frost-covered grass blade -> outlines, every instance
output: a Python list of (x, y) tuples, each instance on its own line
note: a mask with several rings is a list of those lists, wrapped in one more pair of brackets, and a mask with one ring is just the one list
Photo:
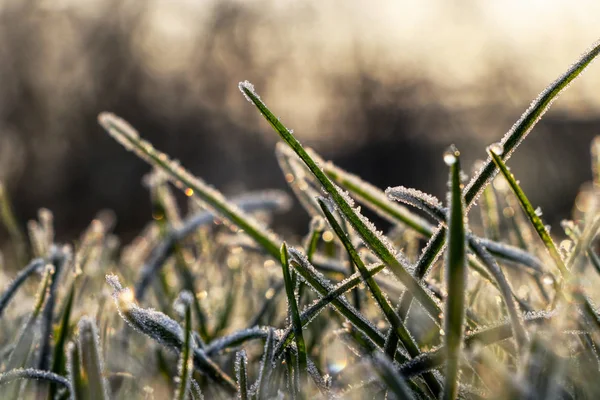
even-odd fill
[(444, 160), (450, 169), (448, 201), (449, 205), (447, 242), (448, 246), (445, 264), (445, 273), (448, 293), (446, 304), (444, 319), (445, 344), (446, 348), (446, 360), (445, 381), (443, 395), (443, 399), (454, 399), (458, 396), (459, 377), (458, 377), (460, 365), (462, 341), (464, 329), (465, 309), (465, 293), (467, 284), (466, 227), (463, 198), (461, 192), (459, 152), (452, 146), (444, 156)]

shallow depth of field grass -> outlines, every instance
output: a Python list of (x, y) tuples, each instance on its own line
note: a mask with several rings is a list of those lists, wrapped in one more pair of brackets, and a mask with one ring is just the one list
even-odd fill
[[(600, 229), (600, 137), (591, 144), (593, 182), (585, 184), (575, 200), (574, 215), (549, 231), (541, 211), (533, 206), (506, 163), (557, 96), (600, 53), (598, 42), (539, 96), (502, 139), (487, 148), (487, 158), (470, 178), (465, 174), (459, 149), (450, 146), (438, 165), (448, 173), (447, 199), (440, 200), (414, 189), (393, 186), (383, 191), (321, 159), (313, 150), (305, 149), (263, 102), (248, 81), (238, 84), (243, 95), (259, 110), (282, 140), (274, 151), (295, 199), (275, 190), (227, 198), (146, 141), (126, 122), (111, 113), (100, 114), (99, 122), (118, 142), (153, 167), (144, 181), (154, 210), (147, 226), (132, 243), (122, 246), (111, 230), (115, 220), (109, 212), (100, 212), (74, 244), (55, 243), (51, 212), (41, 208), (38, 220), (27, 223), (28, 235), (23, 234), (12, 213), (8, 194), (0, 190), (0, 214), (15, 251), (4, 261), (19, 263), (19, 267), (2, 266), (5, 279), (0, 297), (0, 399), (202, 399), (413, 398), (600, 399), (600, 315), (593, 301), (599, 301), (600, 260), (594, 240)], [(293, 205), (303, 207), (312, 219), (304, 238), (282, 238), (269, 228), (271, 217)], [(363, 206), (391, 222), (393, 228), (384, 234), (360, 213)], [(173, 189), (182, 190), (190, 199), (189, 212), (183, 216), (174, 201)]]

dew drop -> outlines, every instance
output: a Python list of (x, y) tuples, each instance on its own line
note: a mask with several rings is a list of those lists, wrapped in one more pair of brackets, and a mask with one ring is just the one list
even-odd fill
[(454, 152), (449, 151), (445, 153), (443, 157), (445, 163), (449, 166), (454, 165), (456, 162), (456, 157), (454, 154)]
[(504, 146), (499, 142), (497, 142), (489, 146), (489, 150), (496, 155), (501, 156), (504, 152)]
[(537, 207), (535, 210), (535, 215), (539, 217), (541, 217), (543, 215), (543, 211), (542, 211), (541, 207)]

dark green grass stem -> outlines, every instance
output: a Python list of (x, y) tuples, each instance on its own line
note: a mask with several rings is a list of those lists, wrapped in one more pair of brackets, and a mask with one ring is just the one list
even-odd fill
[[(555, 99), (572, 81), (578, 77), (600, 52), (600, 42), (595, 42), (589, 50), (585, 53), (561, 76), (544, 90), (532, 103), (528, 109), (506, 134), (501, 142), (504, 149), (502, 159), (507, 160), (512, 154), (518, 145), (523, 141), (546, 111), (548, 110)], [(465, 200), (466, 213), (479, 195), (497, 173), (497, 167), (489, 156), (482, 169), (478, 171), (463, 191)], [(422, 255), (415, 269), (415, 275), (420, 278), (425, 276), (427, 272), (438, 256), (439, 252), (443, 249), (445, 241), (445, 229), (438, 225), (438, 230), (431, 236), (428, 251)], [(403, 296), (407, 298), (406, 302), (409, 308), (412, 298), (408, 296)]]
[(166, 172), (170, 179), (174, 181), (177, 186), (183, 189), (192, 189), (193, 195), (198, 198), (213, 211), (242, 230), (264, 248), (268, 254), (279, 260), (279, 246), (280, 240), (271, 232), (267, 230), (250, 216), (227, 200), (222, 194), (193, 175), (169, 158), (166, 154), (154, 149), (150, 143), (141, 139), (136, 131), (128, 123), (111, 113), (101, 113), (98, 118), (99, 124), (127, 149), (133, 151), (143, 160), (153, 166), (157, 167)]
[(467, 283), (466, 228), (463, 199), (460, 189), (460, 168), (459, 153), (455, 148), (451, 148), (444, 157), (445, 161), (450, 166), (449, 189), (449, 205), (447, 241), (448, 249), (446, 254), (445, 271), (447, 286), (447, 292), (444, 322), (446, 353), (446, 369), (443, 399), (454, 399), (458, 396), (460, 359), (465, 317), (465, 292)]
[[(68, 293), (66, 297), (57, 338), (54, 347), (54, 353), (52, 363), (51, 371), (59, 375), (64, 373), (66, 369), (65, 356), (65, 346), (70, 329), (69, 328), (70, 319), (75, 292), (75, 286), (77, 279), (75, 278), (72, 282)], [(56, 383), (52, 382), (50, 385), (48, 400), (54, 399), (58, 388)]]
[(79, 322), (79, 337), (78, 344), (81, 360), (82, 376), (87, 388), (86, 399), (108, 400), (108, 395), (102, 369), (103, 369), (102, 361), (99, 350), (98, 341), (99, 338), (95, 322), (87, 317), (83, 317)]
[[(411, 357), (417, 357), (421, 352), (416, 342), (400, 318), (391, 305), (374, 278), (369, 275), (369, 272), (350, 240), (329, 209), (323, 198), (318, 198), (318, 202), (327, 220), (334, 231), (341, 241), (349, 255), (352, 261), (356, 266), (362, 278), (367, 285), (377, 303), (383, 312), (393, 330)], [(441, 388), (438, 381), (431, 373), (425, 376), (426, 383), (434, 394), (440, 393)], [(387, 356), (393, 359), (396, 350), (395, 346)]]
[(179, 370), (176, 390), (174, 396), (174, 400), (187, 400), (190, 389), (193, 369), (193, 342), (192, 327), (191, 304), (193, 300), (193, 294), (190, 292), (185, 292), (180, 295), (180, 298), (184, 307), (184, 340), (180, 355), (179, 364)]
[(440, 307), (408, 271), (405, 265), (400, 262), (381, 238), (377, 236), (372, 227), (368, 227), (364, 220), (352, 207), (322, 170), (315, 162), (292, 134), (272, 113), (254, 91), (248, 82), (239, 84), (240, 89), (245, 95), (258, 109), (285, 142), (291, 147), (307, 166), (331, 197), (339, 209), (358, 234), (372, 251), (389, 267), (405, 286), (424, 307), (434, 320), (439, 321)]
[(394, 395), (397, 400), (409, 400), (414, 398), (412, 393), (403, 376), (398, 373), (397, 369), (389, 359), (380, 353), (376, 353), (372, 360), (374, 366), (377, 373), (388, 389)]
[(306, 379), (307, 363), (306, 346), (302, 332), (302, 326), (295, 295), (295, 287), (292, 281), (289, 265), (289, 258), (287, 246), (284, 241), (281, 247), (281, 262), (285, 286), (292, 323), (297, 349), (297, 355), (298, 369), (300, 377), (300, 384), (299, 389), (304, 386)]
[(502, 151), (502, 146), (493, 145), (488, 148), (488, 152), (493, 161), (510, 186), (514, 193), (518, 199), (521, 206), (544, 244), (547, 251), (564, 278), (570, 277), (570, 273), (567, 269), (563, 259), (559, 252), (557, 247), (543, 223), (541, 219), (536, 213), (534, 208), (525, 194), (516, 181), (513, 174), (510, 172), (501, 157)]
[(248, 387), (248, 382), (247, 365), (248, 361), (246, 351), (242, 350), (238, 352), (237, 351), (235, 365), (236, 373), (238, 388), (238, 395), (240, 400), (249, 400)]
[(30, 275), (39, 270), (45, 265), (45, 261), (41, 258), (36, 258), (30, 262), (27, 266), (20, 271), (14, 279), (10, 282), (8, 286), (5, 290), (0, 298), (0, 318), (2, 317), (4, 310), (15, 294), (20, 287)]
[[(558, 95), (568, 87), (570, 83), (576, 79), (596, 57), (600, 52), (600, 41), (597, 41), (561, 76), (557, 80), (551, 84), (534, 100), (526, 111), (507, 133), (501, 141), (504, 150), (501, 157), (503, 161), (507, 160), (518, 146), (525, 138), (549, 108)], [(482, 169), (476, 174), (465, 188), (464, 193), (466, 209), (470, 208), (474, 201), (495, 175), (498, 171), (496, 165), (489, 156)]]
[(18, 368), (0, 374), (0, 385), (11, 382), (15, 380), (25, 379), (49, 382), (60, 385), (66, 388), (70, 391), (71, 387), (70, 381), (60, 375), (47, 371), (39, 370), (31, 368)]
[(69, 375), (69, 379), (72, 385), (73, 400), (84, 400), (87, 391), (87, 387), (84, 383), (84, 379), (81, 373), (81, 369), (80, 356), (78, 346), (72, 342), (67, 345), (67, 367)]

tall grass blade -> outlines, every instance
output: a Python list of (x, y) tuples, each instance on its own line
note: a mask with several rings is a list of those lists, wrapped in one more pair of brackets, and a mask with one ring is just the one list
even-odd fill
[[(319, 198), (318, 202), (328, 222), (342, 242), (352, 261), (356, 266), (362, 277), (372, 294), (375, 300), (383, 312), (389, 324), (408, 352), (412, 357), (416, 357), (421, 353), (417, 343), (395, 311), (385, 295), (381, 290), (375, 279), (369, 276), (368, 271), (358, 253), (351, 243), (349, 239), (329, 209), (323, 198)], [(437, 380), (433, 375), (426, 376), (426, 381), (432, 392), (435, 394), (439, 393), (441, 389)], [(396, 351), (395, 346), (387, 356), (393, 358)]]
[(184, 334), (185, 336), (183, 346), (180, 355), (178, 369), (178, 376), (176, 380), (176, 390), (174, 396), (174, 400), (184, 400), (188, 399), (190, 390), (193, 368), (193, 343), (194, 345), (192, 330), (192, 326), (191, 305), (193, 301), (193, 295), (189, 292), (182, 292), (179, 297), (179, 302), (184, 306), (184, 319), (185, 323), (184, 328)]
[(73, 400), (85, 400), (88, 390), (88, 386), (87, 386), (81, 371), (81, 360), (78, 346), (72, 342), (67, 345), (67, 367), (70, 381), (72, 385)]
[(187, 171), (176, 162), (170, 159), (166, 154), (154, 149), (150, 143), (141, 139), (136, 131), (122, 119), (110, 113), (101, 113), (98, 118), (100, 125), (128, 150), (132, 151), (147, 163), (164, 171), (175, 184), (182, 189), (191, 189), (194, 196), (201, 200), (206, 207), (242, 230), (264, 248), (268, 254), (277, 259), (279, 258), (279, 245), (280, 241), (277, 236), (239, 208), (227, 200), (221, 193)]
[(463, 198), (461, 192), (459, 151), (452, 147), (444, 154), (444, 160), (450, 169), (448, 203), (449, 207), (447, 240), (448, 246), (445, 264), (445, 272), (447, 284), (447, 295), (444, 319), (444, 325), (446, 353), (446, 364), (445, 381), (443, 395), (443, 399), (455, 399), (458, 395), (460, 360), (465, 317), (465, 294), (467, 282), (466, 227)]
[(238, 352), (237, 351), (235, 365), (236, 375), (238, 386), (238, 398), (241, 400), (249, 400), (248, 381), (248, 375), (247, 371), (248, 361), (246, 351), (242, 350)]
[(87, 317), (82, 317), (78, 323), (79, 334), (78, 347), (81, 360), (81, 374), (87, 389), (85, 398), (88, 399), (108, 400), (109, 396), (107, 390), (107, 385), (103, 376), (103, 364), (98, 346), (99, 338), (96, 325), (94, 321)]
[(5, 290), (0, 297), (0, 318), (1, 318), (6, 307), (20, 287), (25, 281), (29, 276), (36, 272), (39, 272), (45, 264), (45, 261), (41, 258), (36, 258), (30, 262), (27, 266), (20, 271), (17, 275), (8, 285)]
[[(175, 321), (164, 314), (154, 310), (141, 308), (135, 303), (133, 293), (127, 288), (123, 288), (115, 275), (107, 275), (106, 280), (113, 288), (113, 296), (121, 317), (134, 329), (148, 336), (160, 344), (176, 352), (180, 352), (182, 348), (184, 340), (183, 331), (180, 325)], [(212, 361), (207, 356), (203, 349), (194, 348), (194, 366), (214, 381), (230, 392), (236, 392), (236, 387), (235, 382)]]
[(508, 170), (501, 156), (507, 151), (498, 143), (487, 148), (491, 158), (510, 186), (516, 196), (529, 219), (545, 246), (550, 256), (563, 276), (566, 277), (570, 276), (570, 272), (566, 268), (565, 263), (557, 247), (543, 223), (523, 191), (518, 184), (512, 173)]
[(335, 186), (292, 134), (271, 112), (254, 91), (253, 87), (248, 81), (239, 83), (239, 88), (249, 101), (253, 103), (286, 143), (294, 150), (318, 180), (325, 190), (331, 197), (340, 211), (369, 248), (394, 272), (406, 287), (431, 315), (434, 320), (439, 320), (440, 308), (436, 302), (411, 274), (408, 270), (408, 263), (405, 259), (401, 261), (396, 257), (402, 257), (391, 246), (383, 235), (379, 234), (373, 225), (356, 210), (352, 206), (350, 197), (344, 194)]
[(257, 381), (254, 385), (254, 390), (256, 399), (260, 400), (269, 398), (271, 384), (270, 380), (274, 367), (274, 354), (275, 334), (273, 329), (271, 327), (268, 331), (264, 347), (263, 356), (261, 360), (260, 369)]
[(380, 353), (376, 353), (372, 360), (377, 373), (388, 388), (388, 395), (391, 393), (394, 398), (398, 400), (405, 400), (413, 399), (414, 397), (404, 378), (399, 374), (397, 369), (391, 361), (384, 355)]
[[(63, 313), (57, 337), (54, 348), (54, 352), (51, 370), (54, 373), (61, 375), (65, 373), (66, 369), (65, 354), (65, 347), (70, 331), (69, 327), (71, 314), (75, 292), (75, 285), (78, 279), (74, 279), (71, 285), (65, 300), (65, 304), (63, 308)], [(57, 388), (57, 384), (51, 383), (48, 398), (50, 400), (55, 398)]]
[(0, 373), (0, 385), (2, 385), (17, 380), (27, 379), (32, 380), (43, 381), (63, 386), (70, 391), (71, 387), (70, 381), (60, 375), (47, 371), (39, 370), (31, 368), (20, 368), (16, 369), (13, 369), (4, 373)]
[[(526, 137), (559, 95), (568, 87), (570, 83), (576, 79), (597, 56), (600, 52), (600, 41), (593, 44), (566, 72), (550, 85), (532, 102), (530, 106), (520, 118), (505, 135), (500, 142), (503, 149), (501, 158), (504, 162), (509, 158), (518, 146)], [(464, 190), (465, 204), (468, 209), (498, 171), (497, 167), (490, 155), (484, 165), (474, 176)]]
[(292, 282), (289, 265), (289, 258), (287, 246), (284, 241), (281, 247), (281, 262), (286, 292), (288, 301), (288, 305), (294, 333), (297, 351), (298, 355), (297, 356), (299, 383), (298, 389), (305, 386), (307, 369), (307, 363), (306, 346), (302, 332), (302, 325), (298, 309), (295, 292), (295, 288)]

